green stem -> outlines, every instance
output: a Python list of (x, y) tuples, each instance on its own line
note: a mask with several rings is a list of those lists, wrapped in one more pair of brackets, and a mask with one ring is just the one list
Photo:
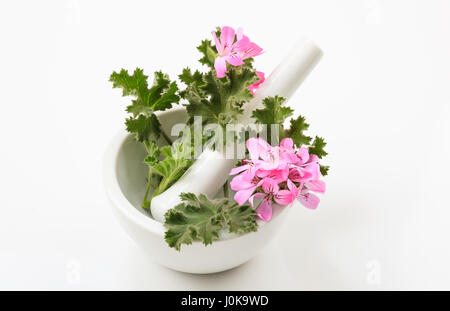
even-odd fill
[(224, 183), (223, 187), (224, 197), (228, 199), (229, 197), (229, 185), (228, 180)]
[(144, 198), (142, 205), (143, 208), (150, 208), (151, 198), (150, 201), (147, 201), (148, 194), (151, 186), (152, 176), (152, 170), (153, 169), (149, 168), (148, 177), (148, 182)]
[(173, 145), (171, 144), (173, 143), (170, 137), (162, 130), (162, 132), (161, 130), (162, 135), (169, 145)]
[(168, 179), (163, 179), (160, 183), (156, 190), (153, 193), (151, 198), (150, 199), (151, 202), (152, 198), (160, 194), (166, 190), (167, 188), (168, 183)]

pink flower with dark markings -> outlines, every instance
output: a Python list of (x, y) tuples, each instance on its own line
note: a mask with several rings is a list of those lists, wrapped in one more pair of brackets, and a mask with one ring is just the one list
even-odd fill
[(258, 45), (250, 41), (248, 37), (243, 34), (243, 29), (238, 27), (237, 34), (234, 29), (228, 26), (225, 26), (221, 28), (220, 40), (217, 36), (215, 31), (212, 32), (215, 43), (215, 45), (219, 55), (216, 57), (214, 66), (216, 71), (217, 78), (224, 78), (227, 70), (227, 63), (233, 66), (239, 66), (244, 64), (244, 60), (248, 58), (252, 58), (261, 54), (264, 51)]
[[(325, 183), (321, 180), (320, 168), (317, 155), (309, 154), (307, 147), (301, 147), (296, 151), (291, 138), (286, 138), (281, 141), (279, 146), (271, 146), (263, 138), (251, 138), (245, 142), (251, 158), (242, 160), (242, 165), (231, 170), (230, 175), (235, 175), (230, 184), (232, 190), (236, 191), (234, 198), (237, 203), (241, 205), (248, 201), (252, 207), (256, 209), (258, 216), (265, 221), (269, 221), (272, 217), (272, 204), (275, 203), (284, 206), (291, 205), (296, 199), (308, 209), (316, 209), (320, 201), (318, 197), (310, 192), (324, 193), (326, 189)], [(259, 203), (255, 205), (254, 199), (260, 199)]]

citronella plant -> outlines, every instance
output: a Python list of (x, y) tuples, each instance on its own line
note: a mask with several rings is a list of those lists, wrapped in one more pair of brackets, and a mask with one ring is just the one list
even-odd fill
[[(208, 69), (204, 72), (185, 67), (178, 77), (184, 86), (180, 91), (176, 83), (160, 72), (155, 72), (152, 87), (148, 86), (147, 77), (139, 67), (131, 76), (125, 69), (111, 75), (110, 80), (114, 87), (122, 88), (124, 96), (133, 96), (132, 102), (126, 109), (130, 115), (125, 122), (127, 130), (146, 147), (147, 155), (144, 160), (149, 169), (147, 190), (143, 195), (143, 208), (149, 208), (153, 197), (162, 193), (177, 181), (192, 164), (193, 146), (191, 138), (173, 143), (163, 130), (155, 112), (169, 109), (183, 97), (188, 116), (187, 123), (192, 132), (195, 118), (200, 117), (203, 124), (217, 124), (223, 127), (238, 120), (243, 111), (242, 107), (252, 99), (259, 86), (266, 80), (264, 74), (253, 67), (253, 58), (263, 53), (262, 49), (243, 34), (242, 30), (225, 26), (212, 32), (214, 44), (211, 40), (203, 40), (197, 48), (201, 54), (200, 63)], [(233, 201), (228, 198), (228, 183), (224, 188), (224, 198), (211, 199), (202, 194), (184, 193), (180, 194), (181, 202), (165, 213), (165, 239), (169, 246), (179, 250), (182, 244), (190, 244), (197, 239), (207, 246), (220, 237), (220, 231), (241, 234), (258, 230), (257, 218), (268, 221), (272, 218), (272, 203), (289, 206), (296, 199), (307, 208), (315, 209), (320, 199), (310, 192), (322, 193), (326, 190), (322, 177), (327, 174), (328, 167), (318, 163), (325, 155), (325, 141), (320, 137), (313, 138), (304, 134), (309, 127), (303, 116), (291, 119), (289, 129), (283, 126), (294, 111), (284, 104), (285, 100), (279, 96), (263, 98), (262, 108), (254, 110), (252, 116), (257, 123), (278, 126), (279, 140), (273, 147), (260, 137), (247, 139), (248, 158), (240, 161), (229, 175), (235, 175), (230, 186), (235, 192)], [(158, 146), (157, 139), (161, 136), (165, 137), (166, 145)], [(203, 132), (192, 135), (201, 135), (204, 142)]]

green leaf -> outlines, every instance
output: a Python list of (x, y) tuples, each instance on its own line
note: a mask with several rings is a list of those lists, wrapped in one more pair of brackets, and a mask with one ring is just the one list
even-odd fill
[(283, 124), (287, 118), (293, 114), (293, 110), (289, 107), (283, 105), (285, 101), (284, 97), (277, 96), (272, 97), (267, 97), (263, 99), (262, 103), (265, 108), (257, 109), (252, 112), (252, 117), (256, 119), (256, 123), (263, 124), (267, 125), (267, 136), (268, 142), (270, 139), (272, 143), (277, 144), (279, 143), (279, 137), (274, 137), (275, 140), (272, 139), (272, 125), (278, 125), (278, 134), (283, 137)]
[(324, 148), (326, 145), (326, 143), (323, 138), (316, 136), (312, 144), (309, 148), (309, 153), (317, 155), (320, 158), (322, 158), (328, 154), (324, 149)]
[(161, 132), (160, 126), (160, 122), (154, 114), (152, 114), (148, 117), (144, 115), (140, 115), (137, 117), (131, 117), (127, 118), (125, 122), (126, 126), (128, 132), (134, 133), (137, 140), (141, 142), (148, 141), (151, 134), (153, 134), (158, 137)]
[(200, 239), (204, 245), (209, 245), (219, 237), (219, 232), (222, 228), (222, 221), (221, 208), (226, 203), (226, 199), (214, 200), (209, 200), (202, 194), (197, 198), (193, 193), (188, 194), (183, 194), (180, 196), (183, 202), (167, 212), (165, 215), (165, 225), (168, 229), (165, 235), (165, 239), (169, 246), (174, 248), (179, 251), (181, 244), (191, 244), (193, 240)]
[(224, 217), (228, 227), (230, 233), (234, 233), (239, 234), (244, 233), (253, 232), (257, 231), (256, 214), (255, 210), (249, 205), (244, 205), (240, 206), (236, 203), (234, 203), (228, 207), (230, 208), (224, 209)]
[(179, 94), (182, 98), (187, 99), (188, 99), (189, 95), (189, 93), (191, 97), (200, 96), (204, 97), (204, 95), (200, 88), (201, 87), (205, 84), (204, 77), (202, 73), (201, 73), (197, 70), (196, 70), (193, 75), (190, 69), (191, 68), (185, 68), (182, 73), (178, 76), (181, 81), (185, 84), (186, 84), (187, 88), (179, 92)]
[(295, 145), (299, 147), (305, 145), (309, 145), (311, 141), (311, 137), (308, 136), (304, 134), (304, 131), (308, 130), (309, 126), (304, 117), (300, 115), (298, 118), (290, 120), (290, 128), (284, 132), (283, 136), (285, 137), (289, 137), (293, 139)]
[(169, 210), (165, 215), (165, 226), (168, 229), (165, 234), (165, 239), (169, 246), (179, 250), (182, 244), (191, 244), (195, 240), (201, 240), (205, 246), (210, 244), (219, 238), (219, 231), (228, 228), (231, 233), (244, 233), (257, 230), (256, 218), (256, 214), (250, 206), (237, 206), (237, 203), (230, 204), (227, 198), (210, 200), (205, 195), (201, 194), (197, 197), (194, 193), (182, 193), (180, 196), (182, 203)]
[(152, 172), (159, 175), (163, 178), (158, 187), (153, 194), (153, 197), (163, 192), (179, 179), (193, 162), (191, 157), (192, 153), (192, 149), (190, 141), (181, 142), (176, 142), (171, 146), (165, 146), (160, 149), (160, 153), (165, 159), (151, 165)]
[(199, 46), (197, 47), (198, 51), (202, 54), (202, 58), (199, 59), (199, 62), (210, 67), (210, 68), (214, 68), (214, 64), (217, 53), (217, 52), (216, 48), (212, 45), (211, 40), (203, 40)]
[(187, 67), (183, 69), (182, 74), (178, 75), (179, 79), (187, 85), (189, 85), (192, 83), (198, 84), (202, 84), (204, 83), (203, 78), (203, 74), (201, 73), (197, 70), (192, 75), (191, 69)]
[(147, 152), (147, 156), (144, 161), (150, 166), (153, 166), (158, 162), (161, 152), (158, 146), (155, 141), (151, 140), (152, 141), (145, 141), (144, 144), (145, 147)]
[(128, 71), (122, 68), (119, 73), (113, 72), (110, 77), (110, 80), (113, 84), (113, 88), (122, 88), (123, 92), (123, 96), (135, 96), (140, 98), (144, 98), (147, 92), (148, 85), (147, 84), (147, 78), (149, 77), (144, 74), (142, 69), (136, 68), (133, 75), (129, 75)]
[(130, 133), (134, 133), (137, 140), (143, 142), (149, 140), (151, 135), (159, 136), (161, 131), (159, 122), (153, 112), (171, 108), (173, 103), (179, 103), (179, 96), (177, 95), (178, 87), (175, 82), (171, 82), (167, 75), (159, 71), (154, 73), (154, 78), (153, 85), (149, 89), (147, 81), (148, 77), (144, 74), (142, 69), (136, 68), (131, 76), (127, 70), (123, 69), (118, 72), (114, 72), (109, 76), (114, 88), (122, 88), (122, 96), (131, 96), (135, 97), (130, 105), (125, 110), (132, 115), (126, 121), (127, 129)]
[(329, 175), (328, 174), (329, 168), (330, 168), (329, 166), (321, 165), (320, 166), (320, 171), (322, 175), (323, 176)]
[(175, 93), (179, 90), (176, 82), (171, 82), (167, 75), (160, 72), (155, 72), (155, 76), (154, 83), (152, 87), (149, 91), (148, 100), (149, 105), (153, 106), (155, 111), (160, 111), (168, 109), (172, 107), (172, 103), (179, 103), (179, 96)]
[(257, 109), (252, 112), (252, 117), (256, 119), (256, 122), (262, 124), (266, 124), (269, 126), (272, 124), (277, 124), (282, 125), (287, 118), (293, 114), (293, 110), (289, 107), (282, 105), (285, 101), (284, 97), (278, 96), (272, 97), (267, 97), (263, 99), (262, 103), (264, 107), (263, 109)]
[(258, 78), (255, 72), (251, 69), (241, 66), (228, 71), (225, 78), (220, 79), (216, 78), (214, 70), (203, 75), (203, 79), (191, 84), (187, 86), (183, 93), (184, 98), (189, 102), (186, 106), (189, 118), (188, 122), (192, 124), (195, 116), (201, 116), (203, 124), (212, 123), (217, 123), (225, 127), (229, 123), (235, 121), (242, 112), (242, 105), (253, 97), (247, 87), (251, 84), (256, 82)]

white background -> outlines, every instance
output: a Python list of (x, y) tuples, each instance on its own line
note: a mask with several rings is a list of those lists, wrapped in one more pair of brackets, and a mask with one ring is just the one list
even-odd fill
[[(448, 199), (450, 164), (450, 90), (450, 2), (444, 1), (166, 1), (3, 1), (0, 5), (0, 140), (0, 289), (50, 289), (231, 290), (290, 289), (294, 290), (401, 289), (450, 289), (450, 208)], [(121, 229), (112, 214), (104, 193), (100, 171), (106, 145), (123, 124), (127, 99), (121, 98), (119, 90), (112, 90), (108, 78), (113, 69), (143, 67), (147, 73), (162, 69), (174, 78), (186, 66), (197, 67), (198, 54), (195, 47), (217, 25), (242, 26), (251, 39), (265, 49), (266, 53), (255, 60), (257, 68), (269, 74), (297, 37), (305, 35), (317, 42), (325, 52), (325, 57), (289, 103), (311, 123), (311, 133), (323, 136), (328, 140), (330, 175), (326, 178), (328, 189), (318, 210), (296, 209), (270, 247), (250, 262), (228, 272), (199, 276), (174, 272), (152, 263)]]

